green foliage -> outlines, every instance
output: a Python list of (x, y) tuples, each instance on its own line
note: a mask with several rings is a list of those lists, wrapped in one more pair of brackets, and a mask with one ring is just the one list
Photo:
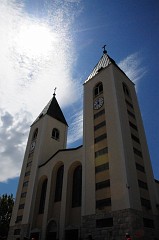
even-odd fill
[(7, 238), (9, 227), (12, 211), (14, 203), (13, 194), (10, 195), (4, 194), (0, 196), (0, 238)]

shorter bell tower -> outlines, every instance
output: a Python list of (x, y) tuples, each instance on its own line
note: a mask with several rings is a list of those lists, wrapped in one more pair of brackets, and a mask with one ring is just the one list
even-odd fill
[(31, 208), (31, 204), (33, 200), (34, 192), (36, 188), (36, 182), (38, 171), (39, 166), (41, 165), (54, 155), (58, 150), (66, 148), (67, 136), (67, 132), (68, 126), (64, 116), (60, 107), (56, 99), (55, 91), (53, 97), (45, 107), (31, 126), (28, 140), (24, 158), (21, 174), (19, 182), (15, 204), (12, 215), (10, 230), (14, 236), (14, 231), (17, 231), (17, 229), (21, 229), (21, 233), (26, 236), (28, 236), (29, 228), (29, 224), (30, 212), (27, 210)]

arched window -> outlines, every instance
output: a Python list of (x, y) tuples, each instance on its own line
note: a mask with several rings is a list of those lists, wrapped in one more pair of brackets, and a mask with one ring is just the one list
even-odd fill
[(40, 214), (44, 213), (45, 201), (46, 195), (47, 183), (47, 179), (45, 179), (42, 184), (41, 194), (40, 199), (39, 210), (39, 214)]
[(59, 140), (60, 134), (59, 130), (57, 128), (53, 128), (52, 133), (52, 138), (56, 140)]
[(75, 168), (73, 175), (73, 179), (72, 194), (72, 207), (80, 207), (81, 205), (82, 188), (82, 168), (83, 167), (79, 166)]
[(129, 97), (131, 97), (130, 92), (126, 84), (124, 82), (123, 84), (123, 90), (125, 95)]
[(32, 141), (36, 139), (38, 134), (38, 128), (36, 128), (33, 134)]
[(30, 153), (33, 153), (36, 143), (36, 141), (38, 133), (38, 128), (36, 128), (33, 134), (30, 147)]
[(63, 165), (60, 167), (59, 168), (57, 172), (56, 182), (55, 195), (55, 199), (54, 201), (56, 202), (61, 201), (62, 193), (63, 179), (64, 165)]
[(97, 84), (94, 89), (94, 97), (95, 97), (103, 92), (103, 84), (101, 82)]
[(51, 240), (57, 239), (57, 223), (53, 220), (51, 220), (48, 225), (47, 228), (46, 235), (46, 239), (48, 240), (51, 239), (49, 240), (53, 239)]

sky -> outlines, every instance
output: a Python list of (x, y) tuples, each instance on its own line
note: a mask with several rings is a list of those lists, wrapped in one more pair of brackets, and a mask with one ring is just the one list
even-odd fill
[(159, 102), (159, 76), (158, 72), (159, 66), (159, 0), (153, 0), (41, 0), (2, 0), (0, 3), (0, 45), (0, 159), (1, 163), (0, 174), (0, 194), (6, 193), (8, 194), (13, 193), (15, 197), (20, 172), (31, 123), (33, 122), (52, 97), (55, 87), (57, 88), (56, 97), (62, 109), (69, 126), (68, 141), (68, 147), (76, 147), (82, 143), (83, 99), (83, 84), (102, 55), (102, 48), (105, 43), (109, 56), (114, 59), (119, 66), (135, 84), (136, 89), (144, 126), (155, 179), (159, 179), (159, 108), (157, 107)]

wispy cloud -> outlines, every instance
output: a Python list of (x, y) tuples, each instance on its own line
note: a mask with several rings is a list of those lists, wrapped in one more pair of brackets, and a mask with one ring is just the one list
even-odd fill
[(57, 87), (57, 98), (60, 104), (63, 108), (74, 103), (80, 98), (79, 85), (78, 81), (72, 78), (72, 70), (73, 66), (76, 61), (74, 43), (71, 33), (71, 30), (74, 18), (78, 12), (78, 5), (79, 1), (65, 1), (59, 0), (51, 1), (47, 1), (42, 11), (45, 12), (44, 18), (38, 18), (26, 12), (24, 1), (14, 0), (5, 0), (0, 2), (0, 54), (1, 52), (0, 64), (1, 68), (0, 73), (0, 110), (1, 114), (0, 123), (1, 128), (0, 137), (0, 156), (1, 160), (0, 177), (0, 181), (6, 181), (19, 175), (23, 158), (24, 150), (29, 129), (29, 126), (52, 96), (54, 87)]
[(68, 134), (68, 145), (74, 143), (82, 138), (83, 134), (83, 110), (80, 110), (80, 112), (78, 108), (78, 111), (74, 113), (71, 118), (70, 120), (71, 126), (70, 130)]
[(130, 79), (131, 80), (135, 83), (137, 83), (137, 81), (141, 79), (145, 75), (146, 71), (147, 71), (145, 67), (142, 66), (142, 58), (141, 58), (139, 53), (134, 53), (128, 56), (123, 60), (119, 62), (118, 66), (123, 70)]
[(79, 0), (65, 0), (66, 2), (73, 3), (79, 3), (81, 1)]
[(95, 31), (97, 29), (106, 28), (107, 25), (105, 23), (104, 25), (100, 25), (91, 27), (84, 27), (80, 29), (76, 29), (78, 30), (74, 31), (78, 33), (90, 31)]

